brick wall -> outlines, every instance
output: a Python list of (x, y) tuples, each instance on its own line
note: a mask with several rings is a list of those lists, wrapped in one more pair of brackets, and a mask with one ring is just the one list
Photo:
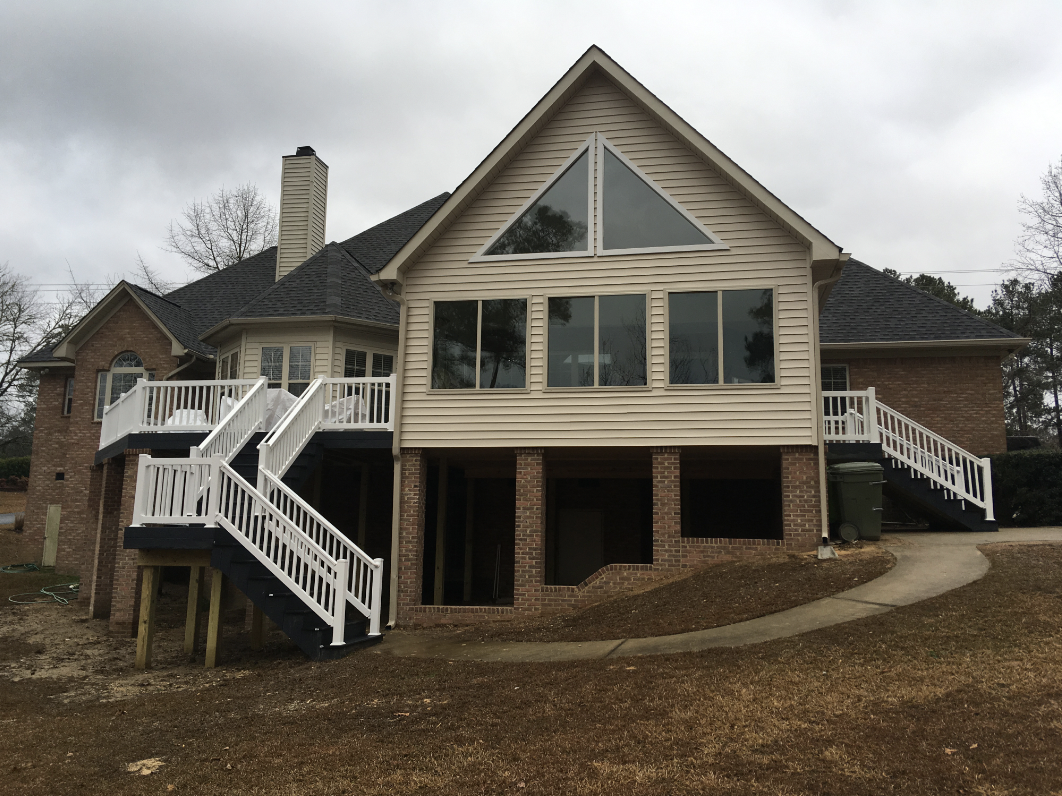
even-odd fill
[(399, 509), (398, 603), (397, 618), (399, 622), (412, 620), (411, 609), (421, 604), (422, 588), (427, 467), (426, 458), (422, 450), (403, 448), (401, 452), (401, 479)]
[(814, 550), (821, 543), (822, 521), (818, 463), (818, 448), (814, 446), (781, 446), (781, 480), (783, 515), (783, 533), (785, 549), (792, 552)]
[(978, 456), (1006, 452), (1006, 436), (1000, 361), (998, 356), (915, 357), (897, 358), (840, 358), (827, 360), (824, 355), (823, 364), (846, 364), (849, 368), (850, 388), (855, 391), (874, 387), (878, 398), (885, 404)]
[(682, 565), (681, 542), (681, 497), (680, 448), (676, 447), (651, 447), (653, 488), (653, 566), (658, 569), (677, 569)]
[(115, 558), (123, 530), (120, 526), (124, 475), (125, 457), (115, 457), (104, 462), (103, 467), (101, 494), (99, 503), (96, 541), (91, 586), (89, 609), (92, 618), (105, 618), (110, 615), (114, 576)]
[[(108, 370), (116, 356), (125, 351), (135, 351), (144, 362), (146, 370), (155, 370), (157, 380), (176, 368), (178, 360), (171, 354), (171, 342), (131, 299), (122, 306), (78, 349), (72, 375), (69, 369), (57, 370), (43, 377), (39, 389), (29, 493), (27, 497), (27, 537), (33, 545), (40, 541), (35, 554), (38, 560), (42, 551), (46, 506), (51, 503), (62, 504), (56, 571), (75, 574), (87, 582), (92, 576), (99, 519), (98, 491), (92, 481), (103, 476), (92, 464), (99, 443), (100, 423), (94, 420), (98, 371)], [(67, 375), (75, 376), (72, 412), (70, 416), (61, 415)], [(65, 481), (55, 482), (56, 471), (65, 472)]]
[(545, 502), (544, 452), (541, 448), (516, 449), (516, 513), (515, 536), (514, 609), (517, 614), (533, 613), (541, 610), (541, 592), (544, 578)]
[(139, 454), (150, 454), (149, 450), (130, 450), (125, 451), (118, 531), (115, 535), (113, 581), (110, 612), (109, 629), (112, 634), (120, 636), (136, 636), (141, 575), (141, 569), (137, 564), (139, 550), (124, 548), (124, 528), (131, 524), (133, 512), (138, 469), (137, 465)]

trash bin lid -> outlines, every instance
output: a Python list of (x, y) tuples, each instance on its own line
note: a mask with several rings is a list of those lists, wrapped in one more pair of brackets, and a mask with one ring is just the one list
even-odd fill
[(847, 462), (831, 465), (828, 469), (828, 475), (831, 480), (842, 480), (850, 476), (859, 475), (874, 476), (877, 480), (883, 477), (884, 468), (880, 464), (872, 462)]

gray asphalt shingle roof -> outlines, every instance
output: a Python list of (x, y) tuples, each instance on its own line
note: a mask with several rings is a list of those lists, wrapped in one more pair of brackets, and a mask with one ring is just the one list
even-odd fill
[(386, 265), (410, 238), (416, 233), (450, 196), (450, 192), (445, 192), (421, 204), (348, 239), (338, 244), (353, 257), (371, 274), (375, 275)]
[(841, 279), (835, 284), (819, 318), (820, 342), (826, 344), (873, 342), (919, 342), (1015, 338), (1019, 336), (956, 306), (885, 274), (857, 260), (851, 259), (845, 265)]

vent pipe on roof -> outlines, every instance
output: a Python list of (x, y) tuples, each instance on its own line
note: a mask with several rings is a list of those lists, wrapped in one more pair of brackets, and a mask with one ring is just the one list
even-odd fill
[(317, 157), (313, 147), (299, 146), (295, 155), (283, 157), (276, 278), (280, 279), (323, 248), (325, 243), (328, 166)]

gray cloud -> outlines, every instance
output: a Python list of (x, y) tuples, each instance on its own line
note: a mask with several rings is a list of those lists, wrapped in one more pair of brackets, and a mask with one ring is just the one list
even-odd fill
[[(64, 281), (67, 260), (82, 280), (129, 271), (137, 251), (172, 276), (182, 272), (178, 261), (159, 250), (166, 225), (187, 202), (225, 185), (254, 181), (275, 201), (279, 192), (279, 159), (300, 144), (312, 144), (330, 166), (329, 239), (340, 239), (459, 183), (591, 43), (599, 44), (674, 109), (802, 215), (862, 260), (907, 271), (992, 268), (1009, 258), (1019, 219), (1015, 206), (1019, 193), (1036, 193), (1038, 175), (1062, 153), (1062, 55), (1055, 41), (1062, 10), (1056, 3), (855, 3), (831, 2), (674, 3), (466, 2), (445, 3), (64, 3), (5, 5), (0, 14), (0, 257), (41, 283)], [(996, 282), (993, 274), (948, 274), (958, 284)], [(967, 288), (983, 305), (990, 288)]]

